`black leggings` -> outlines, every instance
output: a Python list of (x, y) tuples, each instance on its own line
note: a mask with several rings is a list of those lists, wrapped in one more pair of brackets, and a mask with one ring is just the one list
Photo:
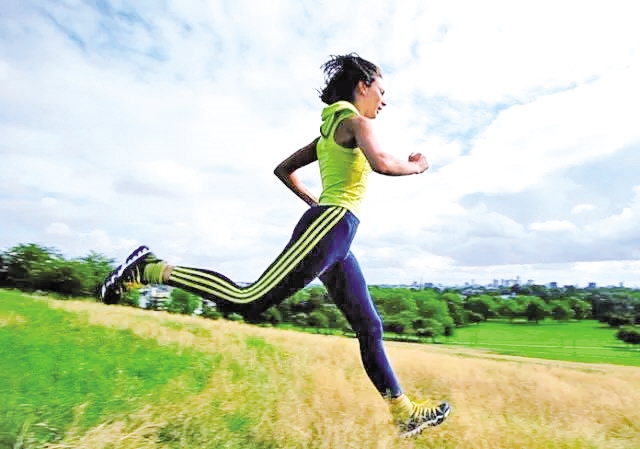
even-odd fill
[(383, 347), (382, 320), (372, 300), (358, 262), (349, 250), (359, 223), (358, 218), (345, 208), (334, 206), (316, 206), (308, 210), (301, 218), (294, 230), (290, 241), (276, 259), (253, 284), (241, 286), (215, 271), (177, 266), (173, 268), (168, 284), (194, 293), (214, 302), (222, 311), (239, 313), (251, 320), (268, 308), (281, 302), (319, 277), (326, 287), (331, 298), (345, 316), (358, 337), (363, 365), (372, 382), (381, 394), (396, 396), (402, 393), (401, 388)]

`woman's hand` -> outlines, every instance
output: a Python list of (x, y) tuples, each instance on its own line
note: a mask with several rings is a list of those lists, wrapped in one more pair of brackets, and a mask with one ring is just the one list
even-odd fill
[(428, 169), (429, 165), (427, 161), (425, 156), (420, 153), (411, 153), (408, 158), (408, 161), (411, 162), (415, 163), (417, 167), (417, 174), (422, 173)]

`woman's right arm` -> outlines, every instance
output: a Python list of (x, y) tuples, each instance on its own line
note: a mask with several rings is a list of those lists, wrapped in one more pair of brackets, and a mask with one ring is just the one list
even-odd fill
[(417, 153), (411, 153), (407, 160), (403, 160), (389, 153), (383, 151), (373, 131), (370, 119), (360, 116), (350, 119), (346, 119), (345, 123), (355, 138), (358, 146), (363, 152), (373, 170), (378, 173), (390, 176), (399, 176), (422, 173), (427, 170), (429, 166), (424, 155)]

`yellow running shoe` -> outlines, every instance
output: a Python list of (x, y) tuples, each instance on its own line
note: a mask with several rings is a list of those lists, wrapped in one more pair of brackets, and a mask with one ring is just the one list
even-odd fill
[(411, 401), (404, 393), (396, 398), (389, 399), (390, 410), (395, 423), (399, 428), (401, 438), (411, 437), (417, 435), (427, 427), (440, 425), (446, 419), (452, 410), (452, 408), (448, 402), (443, 402), (436, 407), (429, 407), (423, 404), (419, 404)]

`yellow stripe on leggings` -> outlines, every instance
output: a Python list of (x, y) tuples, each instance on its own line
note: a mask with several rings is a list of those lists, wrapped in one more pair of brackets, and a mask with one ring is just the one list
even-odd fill
[(346, 209), (339, 207), (331, 207), (324, 211), (305, 231), (271, 266), (254, 284), (246, 287), (238, 287), (214, 274), (182, 267), (175, 267), (171, 274), (171, 281), (215, 296), (233, 303), (248, 303), (256, 300), (272, 289), (304, 259), (317, 244), (346, 214)]

